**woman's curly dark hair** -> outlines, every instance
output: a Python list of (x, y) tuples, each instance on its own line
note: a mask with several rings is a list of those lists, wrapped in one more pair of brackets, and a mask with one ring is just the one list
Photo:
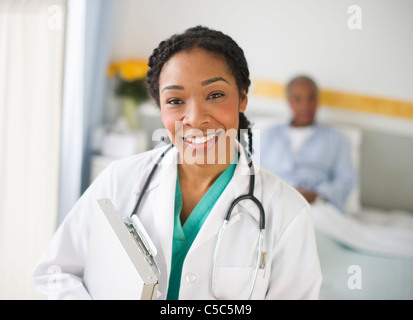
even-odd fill
[[(159, 92), (159, 79), (161, 71), (164, 65), (172, 56), (181, 51), (190, 49), (195, 47), (200, 48), (224, 57), (227, 64), (236, 81), (240, 94), (247, 94), (250, 84), (248, 65), (243, 51), (232, 38), (219, 31), (209, 29), (206, 27), (198, 26), (186, 30), (184, 33), (172, 35), (169, 39), (162, 41), (159, 45), (153, 52), (149, 59), (148, 65), (150, 68), (147, 73), (147, 85), (149, 92), (156, 102), (160, 107)], [(239, 113), (239, 119), (238, 138), (245, 149), (245, 139), (241, 134), (241, 130), (247, 130), (249, 155), (252, 155), (252, 137), (251, 124), (244, 113)]]

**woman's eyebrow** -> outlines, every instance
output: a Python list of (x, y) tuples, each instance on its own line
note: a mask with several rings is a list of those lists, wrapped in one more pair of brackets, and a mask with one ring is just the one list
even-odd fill
[(201, 83), (202, 86), (205, 86), (218, 81), (223, 81), (229, 84), (229, 82), (225, 79), (222, 77), (216, 77), (214, 78), (213, 78), (206, 80), (202, 82)]
[(175, 85), (168, 85), (170, 86), (166, 86), (162, 89), (161, 93), (162, 92), (165, 90), (183, 90), (184, 88), (183, 86)]
[[(223, 81), (229, 84), (229, 82), (225, 79), (222, 77), (216, 77), (204, 81), (202, 82), (201, 83), (202, 86), (206, 86), (215, 82), (222, 81)], [(168, 85), (163, 88), (161, 92), (162, 92), (165, 90), (184, 90), (184, 87), (179, 85)]]

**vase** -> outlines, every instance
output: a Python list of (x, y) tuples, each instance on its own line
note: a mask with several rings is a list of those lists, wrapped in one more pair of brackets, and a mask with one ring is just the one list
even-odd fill
[(140, 113), (140, 105), (134, 99), (126, 97), (127, 98), (123, 98), (122, 105), (122, 115), (126, 121), (130, 130), (134, 131), (139, 130), (142, 128), (142, 117)]

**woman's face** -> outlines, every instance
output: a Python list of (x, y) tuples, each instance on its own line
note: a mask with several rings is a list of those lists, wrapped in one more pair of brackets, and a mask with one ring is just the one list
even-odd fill
[(199, 48), (194, 48), (188, 51), (181, 51), (170, 58), (165, 64), (162, 69), (159, 80), (160, 104), (162, 120), (168, 132), (169, 137), (181, 154), (183, 162), (198, 165), (228, 164), (234, 153), (234, 143), (239, 123), (239, 112), (244, 112), (247, 104), (247, 96), (245, 92), (240, 96), (238, 86), (223, 57), (214, 54)]

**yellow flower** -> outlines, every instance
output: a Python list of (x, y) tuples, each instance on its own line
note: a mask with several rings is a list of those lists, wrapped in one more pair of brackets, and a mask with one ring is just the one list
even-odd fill
[(136, 80), (143, 79), (146, 77), (146, 73), (149, 68), (146, 61), (139, 59), (129, 59), (131, 60), (126, 60), (118, 62), (111, 63), (107, 71), (109, 77), (112, 77), (118, 73), (120, 77), (124, 80), (129, 82)]
[(107, 71), (107, 76), (109, 77), (113, 77), (117, 74), (119, 66), (119, 64), (117, 63), (111, 63), (108, 68)]

